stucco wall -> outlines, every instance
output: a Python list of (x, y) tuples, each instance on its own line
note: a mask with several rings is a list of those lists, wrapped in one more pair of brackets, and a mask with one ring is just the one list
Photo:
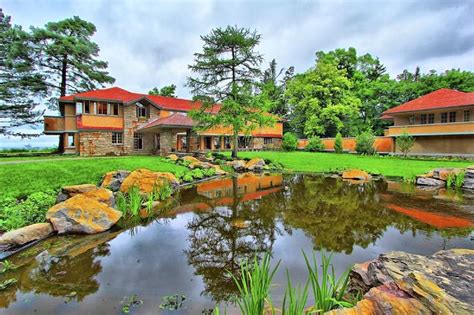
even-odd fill
[[(457, 135), (455, 136), (437, 136), (415, 137), (415, 143), (413, 147), (410, 151), (410, 154), (474, 154), (474, 135)], [(399, 152), (398, 147), (396, 152)]]

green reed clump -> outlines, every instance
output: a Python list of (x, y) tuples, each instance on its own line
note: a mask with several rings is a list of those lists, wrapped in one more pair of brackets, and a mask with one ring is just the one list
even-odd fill
[(173, 191), (173, 190), (170, 184), (169, 183), (165, 183), (160, 189), (156, 188), (156, 194), (155, 192), (156, 200), (160, 200), (162, 201), (168, 198), (172, 195)]
[(120, 211), (121, 211), (123, 216), (126, 216), (128, 212), (128, 202), (127, 198), (125, 194), (121, 192), (118, 192), (116, 196), (116, 208)]
[(308, 293), (309, 279), (302, 290), (301, 286), (295, 287), (292, 286), (290, 276), (288, 270), (286, 270), (287, 282), (287, 287), (285, 291), (282, 308), (282, 315), (301, 315), (309, 313), (309, 310), (305, 310), (306, 302), (307, 304)]
[(128, 196), (129, 209), (132, 215), (134, 216), (139, 215), (139, 211), (140, 211), (143, 200), (140, 191), (139, 187), (135, 186), (134, 186), (129, 189)]
[(242, 315), (260, 315), (264, 313), (265, 306), (265, 302), (268, 301), (271, 282), (275, 273), (279, 266), (280, 260), (272, 270), (270, 267), (270, 255), (266, 253), (260, 264), (255, 256), (252, 264), (247, 261), (243, 261), (241, 264), (241, 274), (239, 278), (235, 277), (232, 273), (231, 275), (239, 291), (239, 295), (236, 300)]
[[(340, 307), (352, 307), (352, 304), (344, 300), (344, 296), (346, 292), (349, 279), (350, 266), (338, 279), (335, 273), (334, 267), (332, 264), (332, 254), (326, 255), (323, 250), (321, 253), (321, 263), (318, 262), (314, 253), (313, 253), (311, 262), (303, 251), (303, 255), (309, 272), (309, 279), (311, 286), (315, 303), (314, 307), (317, 314), (322, 314), (333, 309)], [(319, 270), (318, 266), (321, 266), (321, 270)]]
[(463, 186), (465, 178), (465, 172), (463, 171), (455, 175), (455, 187), (459, 189), (460, 188)]

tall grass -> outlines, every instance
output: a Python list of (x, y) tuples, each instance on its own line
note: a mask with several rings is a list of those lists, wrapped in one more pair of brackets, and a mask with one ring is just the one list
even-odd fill
[(277, 264), (272, 270), (270, 267), (270, 255), (266, 253), (260, 264), (255, 256), (252, 264), (247, 261), (243, 261), (241, 264), (241, 276), (238, 278), (231, 274), (240, 294), (237, 298), (237, 303), (240, 309), (242, 315), (260, 315), (264, 313), (266, 301), (270, 304), (269, 297), (270, 286), (275, 273), (279, 267), (280, 261)]
[(287, 282), (287, 286), (284, 297), (283, 301), (282, 310), (282, 315), (301, 315), (309, 313), (305, 309), (307, 301), (308, 295), (309, 279), (302, 290), (301, 286), (295, 287), (292, 286), (290, 276), (288, 270), (286, 270)]
[(122, 212), (123, 217), (127, 216), (128, 212), (128, 203), (126, 195), (121, 192), (118, 192), (116, 196), (116, 206), (118, 210)]
[[(352, 304), (344, 300), (344, 295), (346, 292), (349, 279), (350, 266), (338, 279), (335, 273), (334, 267), (332, 263), (332, 254), (326, 255), (324, 251), (321, 251), (321, 263), (318, 262), (314, 253), (313, 252), (311, 261), (303, 250), (303, 254), (309, 273), (309, 279), (311, 286), (315, 303), (314, 307), (317, 314), (322, 314), (335, 308), (342, 307), (352, 307)], [(321, 270), (319, 270), (319, 266), (321, 266)]]
[(140, 193), (140, 189), (136, 186), (134, 186), (129, 189), (128, 195), (129, 207), (132, 216), (136, 216), (139, 215), (139, 211), (140, 211), (143, 200), (141, 195)]

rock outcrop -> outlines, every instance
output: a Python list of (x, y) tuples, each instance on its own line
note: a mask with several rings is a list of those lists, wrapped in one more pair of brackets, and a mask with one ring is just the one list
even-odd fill
[(451, 176), (455, 176), (463, 171), (462, 169), (458, 168), (439, 168), (432, 171), (432, 177), (436, 179), (445, 181)]
[(124, 193), (128, 193), (130, 189), (134, 186), (138, 187), (142, 194), (147, 194), (152, 193), (155, 188), (160, 188), (167, 184), (172, 184), (172, 181), (170, 179), (172, 175), (177, 182), (177, 180), (173, 174), (169, 173), (169, 175), (162, 175), (165, 173), (158, 172), (154, 172), (150, 170), (146, 169), (137, 169), (129, 174), (122, 183), (120, 187), (120, 191)]
[(245, 164), (245, 169), (249, 171), (262, 171), (264, 167), (266, 164), (264, 160), (260, 158), (253, 158)]
[(37, 240), (43, 239), (47, 237), (54, 232), (53, 228), (50, 223), (37, 223), (31, 225), (20, 228), (19, 229), (7, 232), (0, 237), (0, 245), (15, 246), (20, 246), (31, 242)]
[(229, 165), (236, 171), (238, 171), (245, 170), (246, 162), (242, 160), (236, 160), (228, 162), (228, 166)]
[(358, 180), (366, 181), (371, 179), (371, 175), (366, 172), (362, 170), (357, 169), (353, 169), (351, 170), (347, 170), (342, 173), (342, 177), (343, 179)]
[(175, 154), (170, 154), (166, 157), (170, 160), (172, 161), (176, 161), (180, 158)]
[(94, 185), (90, 184), (82, 184), (84, 185), (64, 186), (61, 191), (58, 195), (57, 199), (57, 203), (62, 202), (74, 196), (79, 195), (83, 195), (95, 199), (100, 202), (104, 203), (112, 207), (114, 206), (114, 197), (112, 191), (104, 188), (100, 188)]
[(351, 279), (350, 286), (351, 290), (365, 293), (364, 298), (352, 309), (340, 309), (329, 312), (329, 314), (461, 314), (470, 314), (474, 306), (474, 268), (474, 250), (462, 249), (453, 249), (438, 252), (430, 256), (415, 255), (402, 252), (392, 252), (380, 255), (377, 260), (354, 266), (350, 275)]
[(473, 189), (474, 191), (474, 166), (470, 167), (472, 168), (467, 168), (464, 179), (463, 188), (468, 189)]
[(428, 175), (421, 175), (416, 177), (416, 182), (415, 180), (416, 185), (426, 186), (445, 187), (445, 181), (431, 177)]
[(51, 223), (56, 231), (60, 234), (69, 233), (81, 233), (92, 234), (102, 232), (109, 229), (113, 225), (120, 219), (122, 213), (95, 199), (82, 194), (79, 194), (71, 198), (54, 206), (48, 210), (46, 217)]
[(108, 172), (103, 176), (99, 184), (100, 187), (104, 188), (109, 189), (114, 192), (120, 191), (119, 190), (121, 185), (124, 179), (131, 173), (130, 171), (122, 170), (117, 170), (119, 171), (114, 171)]

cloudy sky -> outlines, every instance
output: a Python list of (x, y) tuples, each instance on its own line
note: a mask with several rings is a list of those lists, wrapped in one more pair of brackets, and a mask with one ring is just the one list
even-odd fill
[[(40, 1), (0, 0), (0, 6), (6, 14), (12, 16), (13, 23), (26, 27), (43, 25), (49, 21), (55, 21), (76, 15), (97, 25), (97, 32), (93, 39), (100, 45), (102, 59), (108, 61), (111, 75), (117, 79), (115, 85), (136, 92), (146, 92), (154, 86), (177, 84), (177, 95), (185, 98), (190, 96), (184, 84), (190, 74), (187, 67), (193, 60), (193, 53), (201, 49), (200, 35), (207, 34), (212, 28), (229, 25), (237, 25), (256, 29), (263, 36), (259, 50), (269, 62), (274, 57), (281, 67), (295, 66), (296, 71), (303, 71), (314, 64), (314, 52), (328, 49), (355, 47), (360, 54), (367, 53), (378, 56), (391, 75), (396, 75), (406, 68), (412, 70), (419, 65), (423, 72), (433, 69), (440, 71), (457, 68), (474, 71), (474, 0), (414, 1), (399, 0), (395, 1), (265, 1), (249, 0), (245, 1), (213, 0), (203, 1), (154, 1), (138, 0), (124, 1), (80, 0), (74, 1), (44, 0)], [(23, 146), (26, 142), (13, 139), (0, 138), (0, 147)], [(57, 141), (51, 137), (41, 137), (29, 142), (35, 145), (54, 145)]]

